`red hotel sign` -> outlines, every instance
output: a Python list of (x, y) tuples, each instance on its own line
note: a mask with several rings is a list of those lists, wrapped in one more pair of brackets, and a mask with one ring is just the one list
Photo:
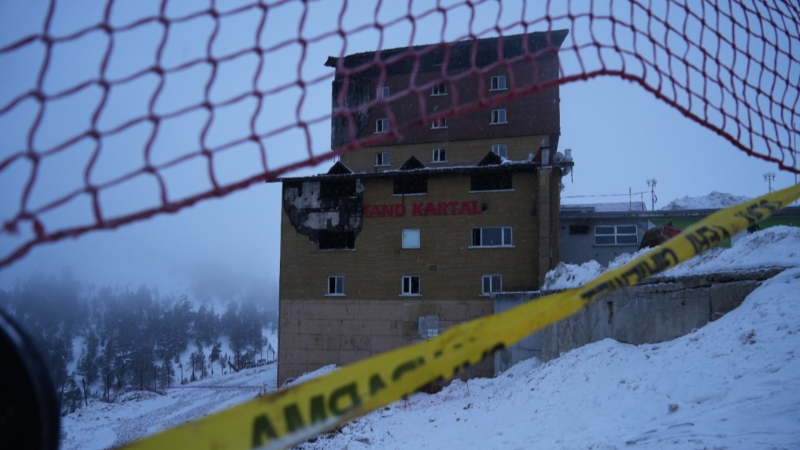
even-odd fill
[[(482, 213), (477, 201), (451, 201), (447, 202), (421, 202), (411, 204), (411, 216), (430, 216), (453, 215), (478, 214)], [(407, 205), (403, 204), (373, 204), (373, 205), (363, 205), (363, 215), (365, 218), (400, 217), (406, 217), (408, 210)]]

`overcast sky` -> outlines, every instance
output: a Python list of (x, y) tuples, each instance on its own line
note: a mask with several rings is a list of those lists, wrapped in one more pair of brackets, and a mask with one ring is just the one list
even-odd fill
[[(626, 196), (580, 197), (646, 192), (648, 179), (657, 179), (658, 209), (677, 197), (706, 195), (713, 190), (752, 197), (768, 192), (764, 173), (775, 172), (774, 189), (794, 184), (796, 175), (779, 171), (777, 165), (750, 157), (713, 132), (688, 119), (638, 85), (610, 76), (568, 83), (561, 87), (561, 149), (573, 149), (575, 172), (564, 179), (566, 203), (629, 200)], [(244, 289), (276, 293), (279, 269), (280, 185), (260, 183), (218, 199), (207, 200), (173, 214), (164, 214), (111, 231), (93, 232), (76, 239), (39, 246), (18, 262), (0, 270), (0, 288), (37, 270), (54, 273), (68, 266), (78, 278), (99, 285), (157, 286), (162, 292), (190, 289), (209, 295), (232, 296)], [(345, 49), (338, 35), (310, 44), (300, 68), (300, 45), (293, 44), (268, 54), (256, 88), (263, 93), (296, 79), (298, 74), (311, 83), (299, 108), (301, 90), (295, 87), (266, 97), (255, 127), (260, 134), (276, 133), (264, 141), (270, 170), (330, 151), (330, 122), (321, 121), (310, 126), (311, 149), (298, 128), (275, 131), (295, 123), (297, 110), (304, 121), (323, 117), (330, 112), (330, 84), (334, 70), (323, 65), (327, 56), (390, 48), (462, 38), (470, 29), (470, 10), (465, 7), (449, 11), (445, 27), (439, 13), (417, 20), (413, 40), (409, 21), (401, 21), (387, 28), (383, 36), (372, 27), (348, 36)], [(44, 87), (45, 94), (58, 92), (97, 76), (107, 42), (103, 33), (95, 32), (54, 48)], [(304, 5), (297, 1), (270, 9), (260, 43), (267, 48), (299, 34), (309, 39), (336, 29), (341, 1), (310, 2), (304, 28), (298, 31)], [(83, 185), (83, 174), (93, 148), (81, 142), (42, 163), (31, 196), (31, 206), (40, 206)], [(100, 90), (87, 89), (49, 105), (33, 144), (43, 150), (87, 129)], [(116, 81), (152, 65), (163, 28), (152, 24), (115, 34), (114, 49), (105, 78)], [(90, 177), (95, 184), (110, 180), (142, 165), (142, 153), (149, 133), (146, 127), (134, 127), (103, 141), (103, 150)], [(147, 112), (147, 104), (158, 84), (156, 76), (144, 76), (114, 88), (96, 125), (105, 132)], [(171, 25), (161, 64), (167, 69), (205, 55), (214, 22), (207, 16)], [(150, 155), (155, 164), (196, 151), (205, 116), (193, 112), (162, 124)], [(43, 47), (34, 45), (0, 57), (0, 106), (34, 86)], [(201, 101), (210, 70), (204, 65), (169, 76), (155, 106), (155, 112), (165, 115)], [(42, 29), (43, 0), (0, 3), (0, 47)], [(158, 190), (150, 178), (138, 177), (100, 195), (104, 214), (119, 215), (158, 204)], [(220, 64), (209, 100), (220, 103), (251, 89), (258, 59), (251, 54)], [(252, 98), (215, 110), (215, 121), (205, 140), (211, 148), (247, 135), (255, 104)], [(261, 13), (252, 11), (224, 18), (211, 52), (218, 57), (253, 46)], [(171, 201), (209, 189), (208, 168), (203, 158), (194, 158), (163, 172)], [(36, 107), (30, 100), (0, 116), (0, 159), (26, 148), (26, 138)], [(51, 34), (62, 37), (99, 22), (105, 1), (61, 2), (57, 6)], [(215, 170), (221, 184), (234, 182), (263, 171), (256, 147), (243, 144), (218, 155)], [(480, 2), (471, 29), (482, 37), (495, 36), (494, 24), (505, 27), (523, 18), (521, 2)], [(20, 194), (31, 168), (21, 161), (0, 172), (0, 218), (4, 223), (18, 212)], [(156, 14), (159, 1), (115, 1), (110, 21), (116, 27)], [(49, 230), (92, 220), (90, 202), (78, 200), (43, 218)], [(610, 39), (608, 23), (558, 20), (551, 27), (571, 29), (565, 46), (588, 41), (593, 33), (599, 39)], [(374, 1), (350, 2), (342, 23), (348, 31), (373, 21)], [(176, 18), (207, 7), (205, 1), (168, 1), (167, 16)], [(406, 14), (406, 2), (384, 2), (376, 16), (385, 24)], [(575, 53), (561, 56), (565, 74), (580, 73)], [(4, 255), (21, 242), (6, 235), (0, 237), (0, 251)], [(531, 23), (545, 13), (537, 4), (526, 9), (523, 17)], [(791, 79), (800, 79), (800, 66), (787, 62), (781, 69)], [(288, 174), (297, 176), (328, 171), (329, 163)], [(596, 52), (582, 52), (587, 69), (597, 69)], [(217, 1), (219, 10), (227, 11), (248, 1)], [(413, 14), (430, 9), (430, 2), (412, 2)], [(619, 13), (631, 15), (628, 2), (615, 2)], [(566, 2), (556, 2), (550, 16), (563, 14)], [(630, 36), (618, 31), (618, 43), (630, 46)], [(546, 21), (533, 22), (530, 31), (546, 30)], [(503, 31), (508, 35), (524, 31), (518, 27)], [(650, 204), (649, 195), (634, 197)], [(626, 66), (636, 75), (635, 64)]]

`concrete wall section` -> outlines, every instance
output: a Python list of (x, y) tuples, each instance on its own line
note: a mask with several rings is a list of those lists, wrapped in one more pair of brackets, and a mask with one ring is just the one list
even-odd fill
[[(460, 301), (393, 301), (329, 299), (325, 300), (282, 301), (280, 307), (280, 325), (278, 371), (278, 384), (329, 364), (345, 365), (356, 361), (423, 340), (420, 334), (419, 322), (421, 317), (437, 316), (439, 320), (439, 331), (477, 317), (492, 314), (492, 303), (487, 300)], [(472, 368), (471, 376), (489, 377), (494, 374), (492, 362), (484, 362)]]
[(779, 273), (781, 269), (767, 269), (750, 273), (720, 274), (665, 280), (654, 280), (646, 284), (613, 292), (603, 297), (579, 313), (542, 330), (542, 360), (547, 361), (578, 347), (607, 338), (634, 345), (663, 342), (688, 334), (738, 307), (751, 292), (763, 281)]
[[(641, 285), (616, 291), (605, 296), (575, 315), (543, 329), (497, 355), (495, 359), (496, 374), (502, 373), (519, 361), (533, 357), (548, 361), (578, 347), (607, 338), (634, 345), (663, 342), (688, 334), (738, 307), (751, 292), (765, 280), (774, 276), (784, 269), (778, 268), (768, 268), (744, 273), (721, 273), (671, 279), (652, 279)], [(494, 296), (494, 312), (500, 313), (549, 293), (524, 292), (498, 294)]]
[[(517, 343), (509, 349), (505, 349), (497, 353), (494, 360), (495, 368), (495, 374), (499, 374), (504, 372), (519, 362), (534, 357), (542, 359), (542, 337), (541, 333), (533, 333)], [(519, 292), (517, 293), (507, 293), (499, 294), (494, 297), (494, 312), (497, 314), (507, 311), (525, 302), (539, 298), (541, 294), (538, 292)]]

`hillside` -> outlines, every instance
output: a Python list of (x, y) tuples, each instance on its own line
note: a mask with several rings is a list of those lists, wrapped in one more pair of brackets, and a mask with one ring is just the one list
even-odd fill
[[(533, 359), (520, 364), (495, 379), (475, 379), (466, 384), (458, 380), (437, 395), (418, 394), (360, 419), (301, 447), (308, 449), (419, 449), (464, 448), (619, 449), (741, 449), (749, 448), (800, 449), (800, 312), (797, 307), (800, 289), (800, 239), (795, 229), (776, 227), (744, 238), (731, 249), (717, 251), (688, 263), (690, 270), (711, 270), (744, 259), (764, 265), (791, 267), (756, 289), (738, 309), (690, 335), (662, 344), (633, 346), (605, 340), (570, 352), (544, 365)], [(132, 393), (117, 404), (93, 403), (64, 419), (64, 449), (100, 449), (253, 398), (261, 388), (274, 389), (275, 373), (272, 365), (167, 391), (165, 395)], [(212, 384), (220, 387), (241, 385), (241, 389), (191, 389)]]

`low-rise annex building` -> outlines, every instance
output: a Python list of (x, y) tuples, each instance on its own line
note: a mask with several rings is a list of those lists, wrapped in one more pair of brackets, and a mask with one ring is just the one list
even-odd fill
[[(574, 165), (568, 151), (559, 152), (558, 84), (543, 84), (549, 87), (502, 104), (503, 108), (474, 111), (458, 117), (387, 139), (377, 145), (346, 154), (324, 175), (283, 179), (283, 200), (279, 307), (280, 311), (278, 383), (329, 364), (342, 365), (434, 336), (447, 327), (492, 313), (491, 296), (497, 292), (538, 290), (547, 272), (559, 262), (558, 233), (561, 177)], [(469, 49), (479, 48), (479, 64), (487, 65), (496, 60), (499, 47), (505, 59), (521, 54), (523, 48), (542, 49), (533, 60), (524, 59), (484, 75), (462, 79), (455, 85), (433, 85), (430, 95), (432, 102), (447, 101), (448, 92), (458, 88), (459, 96), (478, 95), (479, 85), (488, 93), (508, 88), (509, 71), (514, 71), (514, 83), (540, 83), (558, 78), (557, 50), (566, 35), (566, 30), (503, 37), (503, 46), (495, 38), (449, 44), (450, 76), (468, 68)], [(409, 85), (411, 68), (401, 60), (387, 66), (384, 76), (366, 70), (361, 76), (337, 74), (333, 86), (334, 112), (338, 104), (360, 104)], [(337, 149), (350, 139), (386, 131), (385, 106), (360, 110), (355, 121), (332, 120), (332, 146)], [(419, 57), (419, 76), (434, 77), (441, 73), (442, 53), (431, 52)], [(375, 54), (357, 54), (327, 63), (334, 67), (358, 67), (359, 61), (369, 61)], [(412, 100), (401, 98), (389, 104), (398, 124)], [(490, 361), (472, 368), (472, 376), (493, 376), (494, 368)], [(386, 58), (406, 48), (381, 52)], [(530, 119), (530, 109), (547, 120)], [(338, 95), (343, 88), (349, 95)]]

